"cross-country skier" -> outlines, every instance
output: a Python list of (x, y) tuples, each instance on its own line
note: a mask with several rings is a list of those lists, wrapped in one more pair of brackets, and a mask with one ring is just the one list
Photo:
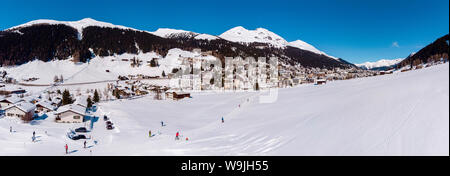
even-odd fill
[(10, 126), (10, 133), (12, 133), (12, 126)]
[(151, 130), (149, 130), (149, 137), (152, 137)]
[(84, 148), (86, 148), (86, 143), (88, 142), (84, 141)]
[(177, 132), (176, 135), (175, 139), (178, 140), (179, 140), (179, 132)]
[(163, 128), (164, 124), (163, 121), (161, 121), (161, 125)]
[(224, 123), (224, 118), (222, 116), (222, 123)]
[(66, 143), (65, 148), (66, 154), (68, 154), (68, 145)]
[(35, 131), (33, 131), (33, 139), (35, 136)]

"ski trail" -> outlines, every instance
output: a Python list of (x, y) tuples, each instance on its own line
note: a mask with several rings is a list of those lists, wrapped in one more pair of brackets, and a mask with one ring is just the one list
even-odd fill
[[(259, 95), (260, 94), (256, 94), (254, 95), (253, 95), (244, 100), (244, 102), (239, 104), (240, 106), (236, 107), (231, 111), (222, 117), (225, 117), (223, 118), (228, 117), (236, 117), (237, 114), (246, 107), (247, 107), (248, 104), (253, 101), (255, 97)], [(229, 119), (234, 119), (232, 118), (226, 118)], [(247, 100), (248, 98), (248, 102)]]
[(373, 150), (381, 146), (387, 144), (388, 146), (391, 142), (393, 137), (394, 137), (399, 134), (400, 130), (412, 119), (413, 112), (416, 110), (417, 106), (423, 102), (424, 96), (423, 94), (413, 106), (408, 113), (407, 117), (402, 121), (401, 121), (399, 126), (383, 140), (379, 143), (374, 145), (367, 150), (366, 152), (361, 152), (364, 153), (368, 153)]

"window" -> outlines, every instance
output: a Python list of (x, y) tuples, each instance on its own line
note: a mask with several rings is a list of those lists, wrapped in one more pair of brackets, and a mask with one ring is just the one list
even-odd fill
[(73, 119), (80, 119), (80, 116), (73, 116)]

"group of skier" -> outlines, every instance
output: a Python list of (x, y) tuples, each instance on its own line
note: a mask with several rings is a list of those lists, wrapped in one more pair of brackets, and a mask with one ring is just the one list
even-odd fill
[[(175, 140), (180, 140), (180, 134), (177, 130), (175, 137)], [(224, 117), (222, 115), (221, 122), (224, 123), (225, 123)], [(161, 127), (164, 127), (165, 126), (163, 121), (161, 121)], [(150, 129), (149, 132), (149, 137), (152, 137), (152, 133)], [(238, 104), (238, 108), (242, 107), (241, 106), (241, 104)], [(187, 142), (189, 140), (187, 136), (186, 139)], [(249, 102), (249, 100), (247, 97), (247, 102)]]
[[(68, 144), (64, 144), (66, 145), (64, 146), (66, 154), (69, 154), (68, 148)], [(86, 139), (83, 143), (83, 148), (85, 148), (86, 150), (87, 146), (87, 142)], [(92, 153), (92, 151), (89, 152)]]
[[(175, 140), (180, 140), (181, 135), (180, 134), (178, 130), (175, 135)], [(151, 130), (149, 130), (149, 137), (153, 137), (155, 135), (153, 135)], [(159, 122), (161, 123), (161, 127), (164, 127), (165, 125), (163, 121)], [(184, 139), (187, 141), (190, 139), (187, 137)]]

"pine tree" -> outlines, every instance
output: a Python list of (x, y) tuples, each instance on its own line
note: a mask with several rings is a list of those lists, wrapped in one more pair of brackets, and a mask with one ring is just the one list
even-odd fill
[(97, 89), (95, 89), (94, 94), (93, 100), (96, 104), (97, 103), (100, 101), (99, 95)]
[(70, 95), (70, 92), (66, 89), (65, 89), (62, 96), (62, 105), (65, 105), (73, 103), (73, 101)]
[(87, 107), (90, 108), (92, 107), (93, 103), (90, 97), (88, 97), (87, 100)]

